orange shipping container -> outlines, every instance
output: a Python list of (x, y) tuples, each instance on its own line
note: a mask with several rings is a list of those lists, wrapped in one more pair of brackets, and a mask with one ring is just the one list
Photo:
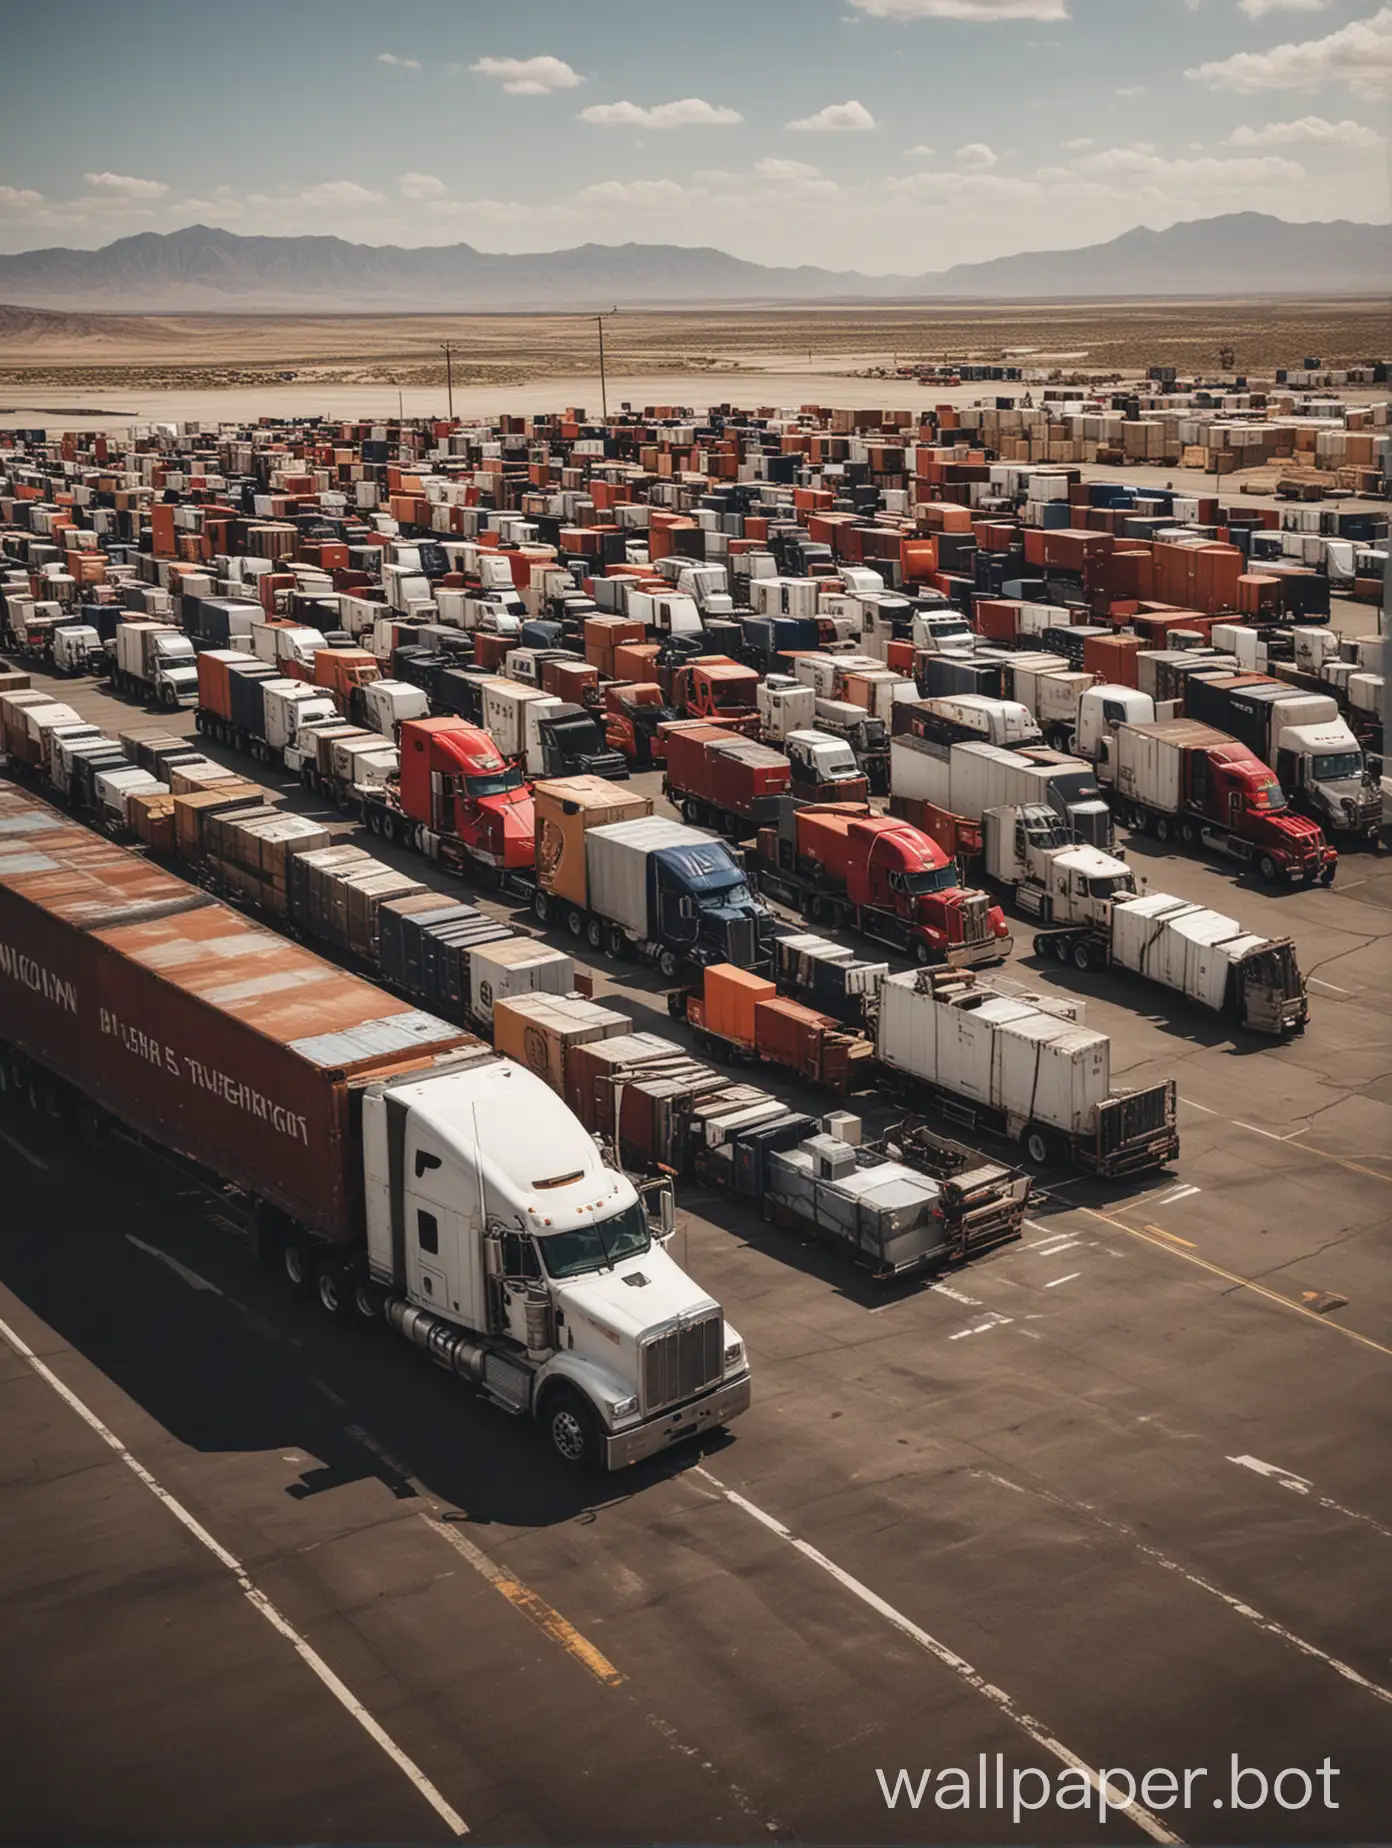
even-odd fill
[(708, 1030), (720, 1037), (743, 1046), (753, 1047), (756, 1042), (755, 1012), (758, 1002), (774, 999), (777, 993), (775, 983), (729, 964), (719, 964), (707, 968), (704, 975), (704, 1002), (705, 1020)]
[(653, 798), (596, 776), (583, 775), (569, 778), (540, 780), (533, 785), (535, 821), (535, 860), (539, 889), (558, 900), (584, 907), (588, 902), (584, 835), (587, 828), (652, 815)]

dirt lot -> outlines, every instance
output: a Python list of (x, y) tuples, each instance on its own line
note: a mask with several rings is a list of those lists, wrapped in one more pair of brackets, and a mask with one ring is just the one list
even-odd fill
[[(1222, 348), (1231, 347), (1238, 370), (1258, 374), (1317, 355), (1329, 366), (1355, 362), (1385, 348), (1385, 303), (1371, 300), (1060, 303), (622, 312), (606, 320), (605, 341), (612, 377), (639, 378), (851, 378), (924, 361), (965, 360), (1056, 366), (1068, 373), (1133, 375), (1156, 363), (1216, 373)], [(0, 396), (13, 405), (37, 386), (132, 392), (282, 387), (432, 387), (444, 384), (443, 340), (455, 344), (455, 385), (487, 389), (582, 377), (594, 368), (597, 333), (593, 317), (534, 314), (460, 316), (276, 315), (94, 316), (0, 307)]]

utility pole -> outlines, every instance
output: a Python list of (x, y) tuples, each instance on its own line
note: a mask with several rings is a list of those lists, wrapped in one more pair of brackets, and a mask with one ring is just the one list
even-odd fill
[(446, 359), (448, 406), (448, 416), (452, 423), (454, 419), (452, 376), (452, 345), (448, 340), (441, 343)]
[[(607, 422), (607, 394), (603, 323), (606, 315), (601, 312), (595, 316), (598, 332), (598, 349), (601, 395), (602, 419)], [(617, 314), (618, 310), (616, 304), (608, 313), (612, 315)]]

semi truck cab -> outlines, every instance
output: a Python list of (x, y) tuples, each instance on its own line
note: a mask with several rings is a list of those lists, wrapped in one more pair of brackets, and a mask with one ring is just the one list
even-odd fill
[(605, 690), (605, 742), (638, 770), (649, 770), (664, 755), (657, 742), (661, 727), (678, 716), (666, 700), (658, 683), (634, 683), (610, 684)]
[(816, 730), (798, 730), (787, 734), (782, 741), (791, 766), (790, 788), (793, 795), (809, 801), (866, 801), (869, 793), (868, 782), (847, 742)]
[(754, 969), (770, 958), (774, 919), (753, 895), (743, 873), (724, 843), (713, 839), (696, 846), (660, 849), (652, 856), (657, 887), (657, 921), (662, 944), (699, 967), (726, 961), (745, 969)]
[(1013, 888), (1014, 903), (1021, 912), (1046, 924), (1106, 925), (1109, 905), (1120, 894), (1136, 894), (1136, 878), (1124, 861), (1081, 841), (1054, 810), (1044, 805), (987, 810), (982, 819), (986, 871), (994, 880)]
[(675, 1222), (669, 1182), (643, 1198), (628, 1177), (604, 1165), (594, 1142), (547, 1085), (517, 1064), (490, 1057), (369, 1085), (363, 1099), (363, 1154), (369, 1270), (383, 1292), (388, 1324), (507, 1411), (537, 1416), (554, 1453), (571, 1466), (623, 1467), (738, 1415), (750, 1402), (749, 1367), (743, 1344), (712, 1298), (683, 1273), (664, 1248)]
[(1290, 877), (1319, 878), (1326, 884), (1333, 880), (1336, 857), (1325, 845), (1321, 829), (1313, 821), (1292, 812), (1277, 776), (1242, 745), (1234, 745), (1196, 754), (1191, 767), (1190, 795), (1194, 807), (1202, 817), (1224, 831), (1245, 850), (1244, 856), (1260, 863), (1267, 859)]
[(616, 749), (609, 748), (594, 714), (578, 704), (562, 703), (546, 717), (539, 720), (538, 730), (543, 762), (543, 774), (549, 777), (566, 777), (585, 774), (616, 780), (628, 780), (629, 770), (627, 759)]
[(1361, 747), (1347, 723), (1341, 718), (1319, 724), (1284, 728), (1278, 733), (1275, 766), (1279, 782), (1296, 810), (1318, 823), (1329, 834), (1351, 834), (1376, 839), (1382, 828), (1382, 800), (1380, 787), (1369, 769)]
[(500, 871), (530, 866), (534, 859), (534, 808), (531, 791), (519, 767), (506, 764), (486, 731), (452, 717), (406, 721), (401, 730), (400, 806), (406, 818), (433, 838), (422, 843), (439, 858), (451, 859), (456, 844), (475, 859)]

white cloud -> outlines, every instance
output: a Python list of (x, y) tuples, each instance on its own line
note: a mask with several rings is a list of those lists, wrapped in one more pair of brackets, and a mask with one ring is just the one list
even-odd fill
[(104, 171), (84, 173), (85, 181), (100, 193), (130, 200), (153, 200), (167, 195), (170, 190), (168, 185), (161, 182)]
[(517, 202), (508, 202), (484, 198), (464, 201), (456, 200), (430, 200), (425, 208), (432, 217), (440, 219), (468, 219), (477, 221), (511, 223), (531, 215), (531, 208)]
[(297, 197), (304, 203), (331, 209), (345, 209), (383, 202), (383, 194), (348, 180), (335, 180), (317, 184), (301, 191)]
[(970, 143), (957, 148), (955, 159), (957, 167), (964, 172), (985, 172), (997, 166), (999, 158), (989, 145), (982, 143)]
[(1083, 152), (1094, 147), (1095, 143), (1092, 137), (1080, 137), (1064, 141), (1060, 144), (1065, 150), (1073, 152)]
[(712, 104), (700, 98), (686, 98), (649, 107), (641, 106), (626, 100), (614, 103), (589, 106), (579, 112), (579, 119), (600, 126), (632, 127), (650, 130), (667, 130), (695, 127), (736, 125), (744, 120), (740, 113), (726, 106)]
[(768, 157), (756, 162), (755, 171), (762, 177), (777, 181), (815, 180), (820, 177), (820, 171), (816, 166), (796, 160)]
[(418, 71), (422, 68), (420, 59), (402, 57), (389, 52), (378, 53), (377, 62), (383, 65), (400, 69)]
[(1349, 119), (1333, 122), (1311, 115), (1288, 122), (1273, 122), (1258, 128), (1246, 125), (1238, 127), (1228, 138), (1228, 145), (1249, 148), (1268, 148), (1286, 146), (1337, 146), (1355, 148), (1375, 148), (1383, 145), (1383, 138), (1373, 129)]
[(814, 114), (785, 123), (786, 129), (801, 132), (860, 132), (874, 130), (876, 123), (870, 111), (857, 100), (830, 104)]
[(927, 144), (919, 144), (905, 150), (905, 154), (911, 158), (933, 158), (936, 152), (935, 148)]
[(1070, 17), (1066, 0), (849, 0), (852, 5), (871, 17), (899, 22), (927, 19), (941, 19), (983, 22), (1018, 20), (1053, 22), (1066, 20)]
[(1297, 163), (1274, 156), (1222, 159), (1213, 157), (1169, 159), (1138, 148), (1113, 148), (1080, 157), (1072, 163), (1072, 171), (1090, 178), (1134, 180), (1182, 197), (1298, 182), (1305, 178), (1304, 171)]
[(1130, 100), (1138, 98), (1146, 94), (1146, 86), (1138, 85), (1129, 85), (1117, 88), (1114, 93), (1117, 98), (1125, 100)]
[(524, 59), (484, 56), (469, 66), (471, 71), (499, 81), (505, 92), (515, 95), (541, 95), (578, 87), (585, 79), (563, 60), (549, 55), (539, 55)]
[(1369, 98), (1386, 96), (1392, 89), (1392, 7), (1384, 6), (1370, 18), (1353, 22), (1321, 39), (1280, 44), (1264, 52), (1240, 52), (1224, 60), (1211, 61), (1185, 72), (1188, 77), (1213, 87), (1250, 95), (1269, 90), (1310, 91), (1323, 84), (1345, 83), (1354, 94)]
[(422, 200), (441, 198), (448, 190), (445, 183), (437, 177), (429, 174), (409, 172), (397, 176), (398, 190), (405, 199)]
[(1331, 0), (1238, 0), (1239, 9), (1249, 18), (1260, 18), (1277, 11), (1301, 12), (1312, 12), (1326, 9)]
[(576, 196), (577, 202), (588, 205), (644, 209), (675, 207), (688, 204), (697, 196), (673, 180), (638, 180), (624, 182), (612, 180), (586, 186)]
[(43, 205), (45, 199), (41, 193), (27, 189), (18, 189), (5, 185), (0, 185), (0, 208), (11, 210), (26, 210)]
[(1025, 180), (983, 172), (936, 171), (907, 176), (893, 176), (884, 182), (885, 193), (892, 200), (903, 202), (949, 199), (981, 200), (1034, 197), (1041, 189), (1034, 180)]

